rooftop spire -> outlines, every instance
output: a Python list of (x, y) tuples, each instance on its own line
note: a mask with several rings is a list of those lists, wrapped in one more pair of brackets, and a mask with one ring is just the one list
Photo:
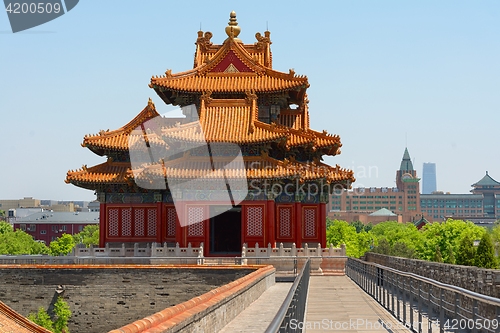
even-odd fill
[(401, 171), (413, 171), (413, 165), (407, 148), (406, 147), (404, 153), (400, 168)]
[(228, 25), (225, 29), (226, 34), (231, 38), (238, 42), (242, 41), (236, 37), (240, 34), (241, 29), (238, 25), (236, 17), (236, 13), (237, 12), (233, 11), (230, 14), (230, 19)]

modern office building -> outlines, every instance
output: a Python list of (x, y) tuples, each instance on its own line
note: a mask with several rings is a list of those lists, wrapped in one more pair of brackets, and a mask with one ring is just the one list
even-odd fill
[(470, 220), (478, 224), (485, 224), (494, 222), (500, 218), (500, 183), (495, 180), (486, 172), (485, 176), (477, 182), (471, 185), (474, 188), (471, 190), (472, 194), (435, 194), (420, 194), (421, 211), (432, 221), (440, 221), (451, 218)]
[(434, 163), (423, 163), (422, 182), (422, 190), (421, 194), (432, 194), (433, 192), (437, 191), (436, 168), (436, 164)]

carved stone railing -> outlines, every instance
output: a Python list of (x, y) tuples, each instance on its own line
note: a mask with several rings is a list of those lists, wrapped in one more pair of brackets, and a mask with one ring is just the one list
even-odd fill
[(146, 247), (139, 247), (139, 243), (135, 243), (133, 248), (126, 248), (124, 243), (120, 248), (112, 248), (107, 245), (103, 248), (96, 248), (92, 246), (88, 248), (77, 245), (74, 249), (74, 256), (79, 257), (160, 257), (171, 257), (175, 258), (184, 257), (203, 257), (203, 242), (200, 247), (192, 247), (190, 242), (187, 247), (179, 247), (178, 242), (175, 247), (168, 247), (166, 243), (162, 245), (158, 246), (157, 243), (147, 244)]
[(256, 243), (254, 248), (248, 248), (247, 244), (243, 244), (242, 257), (280, 257), (284, 256), (293, 257), (339, 257), (346, 256), (346, 251), (345, 244), (342, 244), (340, 248), (334, 248), (331, 243), (329, 248), (322, 248), (320, 244), (318, 243), (317, 247), (309, 247), (307, 242), (303, 248), (297, 248), (294, 242), (291, 248), (284, 248), (283, 243), (280, 243), (279, 247), (272, 248), (270, 242), (266, 248), (260, 248), (258, 243)]
[[(346, 252), (345, 244), (342, 244), (340, 248), (335, 248), (331, 244), (329, 248), (322, 248), (320, 244), (315, 247), (310, 248), (306, 242), (303, 248), (299, 248), (293, 243), (291, 248), (285, 248), (282, 243), (277, 247), (272, 248), (271, 244), (264, 248), (260, 248), (257, 242), (254, 248), (248, 248), (247, 244), (243, 244), (242, 255), (241, 253), (242, 264), (258, 264), (265, 263), (274, 265), (278, 272), (290, 272), (294, 274), (305, 264), (307, 258), (310, 258), (310, 266), (311, 274), (316, 275), (341, 275), (345, 274)], [(287, 259), (298, 258), (297, 262)]]

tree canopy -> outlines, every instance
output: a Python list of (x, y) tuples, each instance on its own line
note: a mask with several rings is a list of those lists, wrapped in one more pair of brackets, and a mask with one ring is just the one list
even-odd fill
[(27, 254), (45, 254), (49, 253), (49, 249), (47, 247), (44, 243), (35, 241), (32, 236), (21, 230), (14, 231), (12, 227), (9, 223), (5, 222), (0, 222), (0, 254), (10, 254), (14, 255)]

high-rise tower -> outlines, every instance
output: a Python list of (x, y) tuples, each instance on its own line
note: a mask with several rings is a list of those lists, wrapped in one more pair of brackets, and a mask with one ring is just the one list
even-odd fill
[(434, 163), (423, 163), (423, 170), (422, 175), (423, 179), (422, 184), (422, 194), (431, 194), (437, 190), (436, 173), (436, 164)]

